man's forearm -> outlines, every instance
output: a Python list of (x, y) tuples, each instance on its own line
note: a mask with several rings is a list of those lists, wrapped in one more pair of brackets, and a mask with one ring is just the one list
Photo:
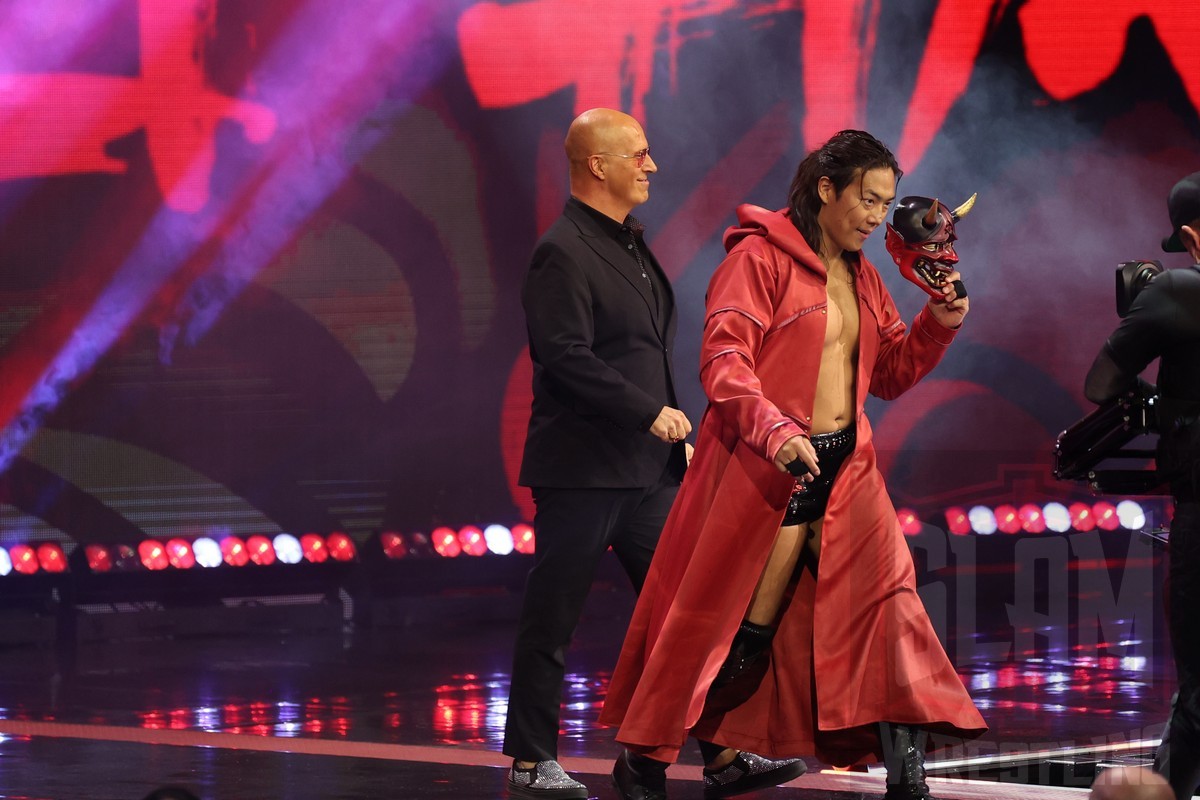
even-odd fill
[(1106, 343), (1097, 356), (1090, 369), (1085, 380), (1084, 393), (1088, 400), (1098, 404), (1106, 402), (1137, 386), (1138, 379), (1136, 374), (1131, 375), (1121, 369), (1112, 356)]

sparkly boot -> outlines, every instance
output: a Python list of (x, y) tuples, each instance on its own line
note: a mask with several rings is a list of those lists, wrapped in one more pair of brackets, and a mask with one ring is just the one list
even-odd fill
[(924, 755), (924, 745), (925, 735), (914, 726), (881, 722), (880, 727), (887, 771), (887, 788), (883, 800), (932, 800), (925, 778)]
[(612, 780), (623, 800), (666, 800), (666, 774), (667, 764), (623, 749), (614, 766)]
[(774, 627), (757, 625), (748, 621), (743, 621), (736, 632), (728, 655), (711, 684), (710, 691), (716, 691), (721, 689), (752, 670), (756, 664), (765, 664), (765, 659), (775, 632)]

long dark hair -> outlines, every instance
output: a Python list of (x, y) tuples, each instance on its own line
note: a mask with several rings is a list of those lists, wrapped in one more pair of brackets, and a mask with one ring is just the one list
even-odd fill
[(861, 180), (862, 174), (875, 168), (890, 168), (898, 181), (903, 174), (894, 155), (884, 144), (865, 131), (848, 129), (839, 132), (803, 159), (790, 186), (788, 206), (791, 220), (814, 252), (820, 254), (824, 242), (817, 219), (822, 205), (818, 190), (820, 177), (828, 177), (832, 182), (838, 197), (856, 176)]

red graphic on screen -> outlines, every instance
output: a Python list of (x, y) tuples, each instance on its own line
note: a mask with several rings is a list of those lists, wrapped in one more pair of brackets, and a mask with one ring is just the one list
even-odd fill
[(1093, 89), (1113, 74), (1125, 53), (1128, 29), (1138, 17), (1149, 19), (1161, 44), (1179, 75), (1192, 105), (1200, 110), (1200, 16), (1194, 3), (1165, 3), (1154, 0), (1111, 0), (1104, 4), (1104, 14), (1094, 14), (1095, 5), (1084, 0), (1029, 0), (1019, 12), (1028, 61), (1038, 81), (1054, 99), (1064, 100)]
[[(806, 22), (801, 51), (804, 56), (802, 78), (808, 112), (803, 126), (805, 141), (815, 145), (841, 128), (862, 126), (866, 84), (874, 43), (879, 4), (862, 0), (833, 4), (786, 0), (748, 4), (734, 0), (673, 0), (609, 2), (569, 0), (536, 0), (507, 6), (485, 1), (469, 8), (459, 20), (458, 33), (468, 79), (483, 107), (500, 108), (524, 104), (573, 86), (577, 113), (596, 106), (620, 107), (622, 96), (629, 95), (632, 116), (644, 118), (643, 98), (650, 89), (657, 42), (666, 42), (673, 80), (679, 49), (687, 40), (706, 35), (697, 21), (733, 11), (748, 19), (805, 9)], [(584, 22), (597, 19), (606, 20), (602, 26)]]
[[(804, 20), (799, 52), (805, 111), (802, 129), (804, 144), (811, 149), (841, 128), (865, 126), (867, 81), (878, 36), (879, 4), (860, 0), (844, 3), (822, 3), (803, 0), (745, 3), (734, 0), (658, 0), (654, 2), (580, 2), (576, 0), (532, 0), (517, 4), (478, 3), (461, 16), (457, 30), (468, 79), (483, 108), (505, 108), (524, 104), (573, 87), (576, 113), (597, 106), (628, 108), (633, 116), (644, 119), (644, 98), (650, 87), (656, 47), (667, 47), (672, 77), (682, 43), (703, 33), (681, 33), (681, 25), (695, 31), (698, 19), (735, 12), (747, 19), (803, 10)], [(1193, 106), (1200, 110), (1200, 17), (1185, 4), (1169, 5), (1143, 0), (1118, 0), (1098, 15), (1089, 0), (1029, 0), (1018, 13), (1032, 74), (1052, 97), (1062, 101), (1094, 88), (1112, 75), (1125, 51), (1127, 29), (1139, 16), (1149, 18), (1180, 76)], [(917, 166), (951, 109), (965, 91), (985, 41), (1009, 7), (1011, 0), (941, 0), (936, 8), (897, 153), (907, 171)], [(588, 19), (605, 19), (606, 25), (581, 27)]]
[(209, 199), (209, 183), (215, 159), (215, 131), (218, 124), (227, 119), (240, 123), (250, 141), (260, 143), (274, 135), (276, 115), (264, 106), (219, 94), (206, 86), (202, 44), (215, 22), (215, 4), (184, 0), (139, 0), (139, 42), (142, 62), (140, 76), (132, 78), (72, 73), (0, 75), (0, 180), (94, 172), (122, 173), (127, 164), (104, 151), (113, 140), (144, 128), (158, 186), (169, 208), (190, 213), (202, 209)]
[[(1095, 13), (1095, 4), (1082, 0), (1029, 0), (1018, 12), (1027, 62), (1038, 83), (1054, 100), (1068, 100), (1095, 89), (1112, 76), (1125, 54), (1129, 27), (1140, 17), (1148, 18), (1180, 78), (1193, 107), (1200, 111), (1200, 17), (1188, 3), (1167, 4), (1150, 0), (1115, 0), (1104, 5), (1104, 14)], [(938, 6), (918, 76), (898, 154), (901, 163), (910, 168), (920, 160), (951, 108), (966, 90), (973, 69), (988, 33), (995, 27), (1010, 0), (944, 0)]]

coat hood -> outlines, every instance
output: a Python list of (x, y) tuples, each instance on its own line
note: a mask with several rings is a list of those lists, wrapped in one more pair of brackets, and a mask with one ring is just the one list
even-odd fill
[(782, 250), (798, 262), (821, 275), (827, 273), (824, 265), (789, 218), (787, 209), (773, 211), (751, 204), (742, 204), (736, 210), (738, 224), (727, 229), (724, 235), (724, 246), (728, 253), (750, 236), (763, 236), (769, 243)]

